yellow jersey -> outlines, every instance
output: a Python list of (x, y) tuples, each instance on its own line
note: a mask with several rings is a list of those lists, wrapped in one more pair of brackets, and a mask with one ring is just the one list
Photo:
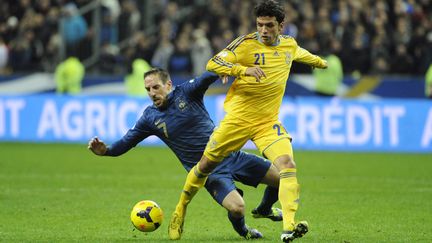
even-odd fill
[[(214, 72), (220, 75), (227, 75), (236, 77), (227, 94), (224, 105), (225, 110), (231, 117), (253, 123), (259, 123), (277, 120), (292, 62), (295, 61), (307, 64), (311, 66), (320, 68), (325, 66), (325, 61), (319, 57), (298, 46), (294, 38), (286, 35), (280, 35), (274, 45), (268, 46), (262, 43), (257, 32), (241, 36), (236, 39), (223, 50), (213, 57), (207, 64), (207, 70)], [(255, 66), (259, 66), (267, 76), (261, 78), (259, 82), (252, 76), (245, 76), (246, 68)]]

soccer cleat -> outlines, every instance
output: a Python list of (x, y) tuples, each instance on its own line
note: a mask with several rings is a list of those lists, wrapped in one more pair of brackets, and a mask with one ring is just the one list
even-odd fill
[(272, 209), (271, 207), (271, 211), (270, 213), (266, 215), (260, 214), (256, 208), (252, 210), (252, 216), (255, 218), (268, 218), (272, 220), (273, 221), (281, 221), (283, 220), (282, 211), (281, 209), (273, 207)]
[(183, 231), (184, 217), (184, 213), (178, 213), (176, 210), (172, 215), (168, 229), (169, 237), (172, 240), (179, 240)]
[(258, 239), (263, 238), (263, 236), (261, 232), (260, 233), (257, 229), (249, 228), (248, 226), (248, 231), (246, 235), (242, 236), (247, 240), (252, 239)]
[(291, 242), (295, 239), (303, 237), (308, 231), (308, 229), (309, 227), (307, 222), (305, 221), (300, 221), (300, 222), (296, 224), (294, 230), (292, 231), (286, 231), (281, 234), (281, 240), (284, 242)]

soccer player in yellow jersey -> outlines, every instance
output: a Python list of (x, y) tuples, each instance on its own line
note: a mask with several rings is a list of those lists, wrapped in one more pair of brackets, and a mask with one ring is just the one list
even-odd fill
[[(267, 0), (258, 4), (255, 9), (257, 32), (242, 36), (235, 40), (208, 62), (207, 69), (220, 75), (227, 75), (236, 77), (228, 92), (224, 105), (226, 115), (210, 138), (203, 156), (197, 165), (189, 172), (179, 201), (170, 221), (169, 232), (170, 239), (179, 239), (181, 235), (187, 206), (195, 194), (204, 184), (208, 175), (218, 164), (225, 157), (231, 152), (239, 150), (248, 140), (252, 140), (263, 155), (272, 161), (279, 171), (280, 177), (279, 198), (283, 213), (283, 230), (281, 236), (282, 242), (290, 242), (297, 238), (302, 237), (308, 230), (308, 225), (306, 221), (295, 222), (294, 218), (298, 207), (299, 193), (299, 187), (296, 176), (296, 169), (291, 142), (291, 138), (279, 120), (279, 111), (291, 67), (293, 61), (304, 63), (316, 68), (327, 68), (327, 62), (319, 57), (298, 46), (297, 42), (290, 36), (280, 35), (284, 22), (284, 10), (278, 3), (272, 0)], [(254, 217), (260, 217), (262, 213), (255, 210), (252, 213)]]

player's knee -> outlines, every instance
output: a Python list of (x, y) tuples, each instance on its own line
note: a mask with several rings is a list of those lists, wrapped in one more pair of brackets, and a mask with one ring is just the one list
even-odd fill
[(274, 162), (275, 165), (279, 170), (289, 168), (296, 168), (296, 165), (292, 157), (288, 155), (282, 155), (278, 157), (277, 157)]
[(228, 209), (229, 213), (233, 216), (237, 218), (244, 216), (245, 207), (244, 203), (232, 203)]
[(202, 157), (199, 163), (199, 170), (202, 172), (207, 174), (212, 172), (216, 167), (219, 163), (217, 162), (212, 161), (205, 156), (202, 156)]
[(245, 209), (245, 205), (244, 201), (242, 197), (237, 190), (233, 190), (225, 197), (222, 203), (223, 207), (226, 208), (230, 215), (236, 218), (240, 218), (240, 217), (244, 216)]

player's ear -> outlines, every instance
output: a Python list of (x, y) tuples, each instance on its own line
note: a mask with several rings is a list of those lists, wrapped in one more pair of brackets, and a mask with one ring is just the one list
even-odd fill
[(166, 83), (167, 88), (171, 89), (172, 87), (172, 81), (170, 80), (169, 79)]
[(281, 22), (281, 24), (280, 22), (278, 26), (279, 32), (282, 32), (284, 25), (284, 21)]

